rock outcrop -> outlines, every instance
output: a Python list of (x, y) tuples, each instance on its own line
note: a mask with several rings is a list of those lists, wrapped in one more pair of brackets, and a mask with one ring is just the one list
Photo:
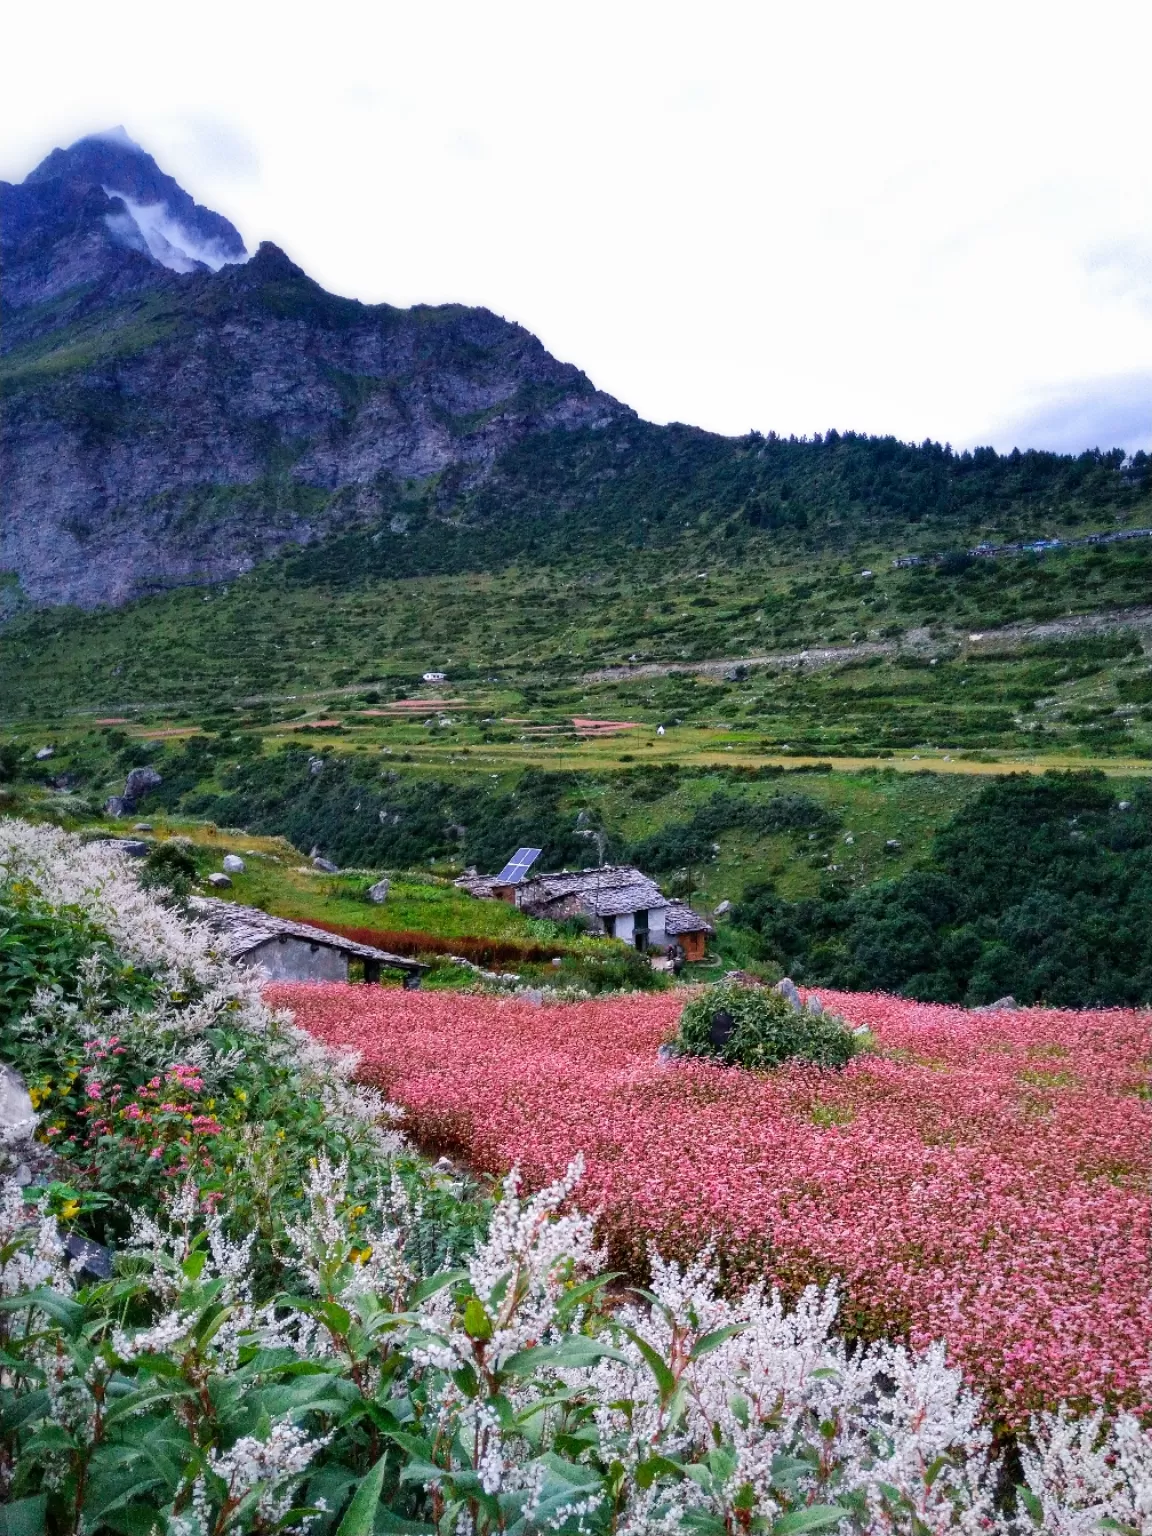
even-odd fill
[(483, 480), (501, 454), (535, 432), (606, 424), (634, 414), (596, 389), (578, 368), (556, 361), (530, 333), (486, 310), (456, 306), (369, 306), (328, 294), (270, 243), (249, 259), (233, 225), (198, 205), (118, 130), (55, 152), (20, 185), (0, 184), (3, 421), (0, 433), (0, 569), (17, 573), (26, 602), (111, 605), (170, 586), (227, 579), (276, 552), (356, 525), (383, 523), (400, 487), (434, 482), (446, 498)]

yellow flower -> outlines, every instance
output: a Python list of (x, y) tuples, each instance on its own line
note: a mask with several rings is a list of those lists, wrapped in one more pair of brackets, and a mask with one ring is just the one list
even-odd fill
[(353, 1207), (348, 1210), (347, 1215), (351, 1221), (366, 1213), (367, 1205), (360, 1204)]
[(371, 1258), (373, 1251), (372, 1246), (366, 1246), (361, 1248), (355, 1247), (350, 1250), (349, 1257), (352, 1263), (362, 1265), (367, 1263)]
[(39, 1109), (41, 1104), (51, 1097), (52, 1089), (49, 1081), (42, 1085), (34, 1085), (29, 1088), (29, 1097), (34, 1109)]
[(235, 1097), (241, 1102), (247, 1102), (248, 1095), (244, 1089), (238, 1088), (235, 1092)]
[(62, 1206), (60, 1212), (60, 1218), (65, 1221), (71, 1221), (79, 1214), (80, 1208), (80, 1204), (78, 1200), (72, 1199), (65, 1202)]

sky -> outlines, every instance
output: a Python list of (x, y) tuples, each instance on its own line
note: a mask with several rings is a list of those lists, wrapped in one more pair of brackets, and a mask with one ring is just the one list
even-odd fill
[(691, 422), (723, 433), (855, 430), (965, 446), (1152, 449), (1152, 7), (1144, 0), (887, 3), (759, 0), (579, 0), (361, 0), (200, 0), (193, 6), (62, 0), (11, 9), (5, 22), (6, 86), (0, 97), (0, 177), (19, 181), (52, 147), (121, 123), (197, 200), (229, 216), (250, 246), (271, 239), (328, 289), (368, 301), (478, 303), (520, 323), (649, 420)]

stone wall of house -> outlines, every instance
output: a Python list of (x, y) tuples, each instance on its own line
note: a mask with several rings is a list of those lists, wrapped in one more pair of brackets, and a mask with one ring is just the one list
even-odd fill
[(271, 938), (243, 956), (243, 963), (261, 968), (271, 980), (283, 981), (347, 982), (348, 978), (348, 956), (338, 949), (324, 945), (311, 943), (294, 937)]

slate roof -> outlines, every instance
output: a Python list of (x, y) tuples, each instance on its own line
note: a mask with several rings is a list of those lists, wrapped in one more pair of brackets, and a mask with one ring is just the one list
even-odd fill
[(714, 926), (685, 903), (673, 900), (668, 905), (665, 915), (665, 930), (671, 937), (682, 933), (703, 932), (711, 935), (715, 933)]
[(190, 910), (225, 941), (224, 947), (230, 959), (237, 960), (269, 940), (285, 936), (337, 950), (355, 958), (376, 961), (386, 966), (423, 972), (427, 966), (408, 957), (401, 956), (347, 939), (340, 935), (302, 923), (274, 916), (255, 908), (214, 898), (193, 896), (188, 903)]
[(632, 866), (606, 866), (596, 869), (542, 875), (524, 882), (521, 889), (520, 905), (525, 911), (544, 906), (575, 895), (585, 909), (596, 916), (614, 916), (635, 911), (661, 909), (670, 905), (654, 881)]

